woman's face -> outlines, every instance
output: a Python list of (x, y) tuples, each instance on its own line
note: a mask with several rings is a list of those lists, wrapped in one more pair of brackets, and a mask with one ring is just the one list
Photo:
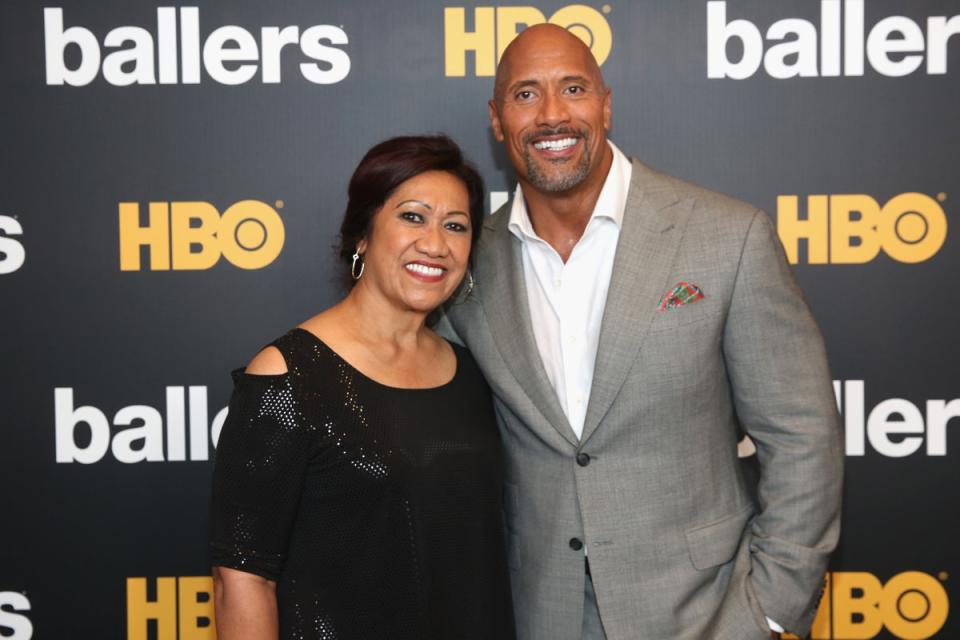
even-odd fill
[(404, 310), (428, 312), (439, 306), (455, 291), (466, 271), (471, 248), (471, 224), (468, 193), (463, 182), (451, 174), (441, 171), (430, 171), (414, 177), (400, 184), (374, 216), (369, 235), (358, 244), (358, 251), (364, 259), (364, 272), (357, 286), (363, 286), (379, 293)]

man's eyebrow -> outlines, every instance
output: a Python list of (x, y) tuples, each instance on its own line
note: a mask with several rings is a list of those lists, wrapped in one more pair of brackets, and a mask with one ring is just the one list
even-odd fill
[(512, 93), (516, 92), (522, 88), (534, 86), (539, 86), (539, 82), (535, 80), (531, 79), (525, 79), (514, 83), (507, 88), (507, 92)]
[[(569, 83), (573, 82), (589, 86), (593, 86), (593, 81), (587, 76), (576, 74), (572, 74), (570, 75), (564, 76), (559, 80), (563, 83)], [(515, 93), (522, 88), (540, 86), (540, 82), (533, 79), (525, 79), (514, 83), (506, 90), (510, 93)]]
[(410, 199), (401, 202), (397, 204), (395, 208), (399, 208), (406, 204), (413, 203), (418, 204), (424, 207), (429, 210), (433, 210), (431, 206), (425, 202), (414, 199)]
[(580, 75), (567, 75), (562, 78), (561, 82), (567, 83), (568, 82), (575, 82), (589, 85), (593, 83), (590, 78), (586, 76)]

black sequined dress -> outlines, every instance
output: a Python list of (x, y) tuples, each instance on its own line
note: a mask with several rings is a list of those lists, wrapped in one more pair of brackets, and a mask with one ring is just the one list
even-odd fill
[(234, 371), (235, 388), (217, 449), (213, 484), (211, 530), (212, 564), (258, 574), (277, 582), (280, 639), (369, 640), (508, 640), (515, 637), (502, 519), (502, 461), (489, 390), (469, 352), (455, 345), (457, 371), (451, 382), (432, 389), (398, 389), (380, 384), (362, 375), (310, 332), (297, 328), (273, 343), (286, 358), (288, 374), (261, 377)]

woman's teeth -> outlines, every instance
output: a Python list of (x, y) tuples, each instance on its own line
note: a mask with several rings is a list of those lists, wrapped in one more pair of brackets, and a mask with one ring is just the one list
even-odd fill
[(440, 276), (444, 273), (444, 269), (437, 267), (430, 267), (425, 265), (414, 263), (405, 264), (405, 269), (431, 277), (436, 277)]

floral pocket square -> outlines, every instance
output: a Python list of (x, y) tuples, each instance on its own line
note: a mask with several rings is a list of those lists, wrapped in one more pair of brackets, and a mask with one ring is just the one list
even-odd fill
[(694, 303), (704, 298), (702, 290), (696, 285), (685, 282), (680, 282), (669, 292), (662, 297), (658, 306), (658, 312), (662, 312), (677, 307)]

